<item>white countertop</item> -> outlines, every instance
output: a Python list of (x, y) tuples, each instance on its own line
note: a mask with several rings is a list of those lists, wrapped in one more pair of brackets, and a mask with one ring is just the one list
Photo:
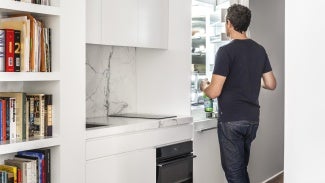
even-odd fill
[(201, 131), (209, 130), (210, 129), (217, 128), (218, 121), (217, 123), (217, 118), (208, 118), (207, 119), (206, 114), (204, 111), (204, 106), (202, 105), (200, 106), (192, 106), (191, 109), (193, 120), (194, 127), (194, 131), (200, 132)]
[(95, 127), (93, 128), (87, 128), (86, 133), (86, 139), (96, 138), (100, 137), (120, 134), (140, 131), (153, 129), (166, 127), (193, 123), (193, 117), (179, 117), (163, 119), (144, 119), (134, 118), (114, 117), (96, 117), (92, 118), (87, 118), (86, 122), (93, 124), (104, 124), (108, 126)]

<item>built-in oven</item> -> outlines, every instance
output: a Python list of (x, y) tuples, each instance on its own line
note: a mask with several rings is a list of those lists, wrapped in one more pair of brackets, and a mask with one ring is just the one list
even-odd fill
[(157, 148), (156, 151), (156, 183), (193, 183), (193, 160), (196, 156), (193, 153), (193, 145), (192, 141), (187, 141), (185, 142), (179, 143), (166, 146)]

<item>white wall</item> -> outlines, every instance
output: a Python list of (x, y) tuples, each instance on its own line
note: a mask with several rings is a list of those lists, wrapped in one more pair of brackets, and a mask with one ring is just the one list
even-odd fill
[(283, 170), (284, 144), (284, 0), (251, 0), (249, 4), (252, 11), (252, 20), (250, 28), (252, 40), (253, 39), (264, 46), (267, 52), (278, 83), (276, 91), (268, 91), (261, 88), (260, 99), (261, 111), (260, 120), (260, 124), (256, 140), (253, 142), (249, 170), (251, 177), (251, 182), (254, 183), (260, 182)]
[(286, 57), (285, 70), (286, 74), (285, 85), (285, 160), (285, 166), (284, 170), (285, 174), (285, 183), (321, 183), (325, 182), (325, 135), (324, 131), (325, 127), (324, 112), (325, 106), (324, 67), (325, 69), (324, 50), (323, 42), (325, 42), (324, 31), (325, 26), (324, 15), (324, 8), (325, 2), (321, 0), (308, 1), (296, 0), (286, 0), (285, 5), (285, 17), (286, 27), (285, 41)]
[(137, 94), (137, 105), (138, 112), (163, 114), (190, 115), (190, 87), (191, 65), (191, 1), (189, 0), (169, 0), (169, 37), (168, 50), (145, 49), (139, 48), (136, 49)]
[(86, 116), (85, 107), (86, 106), (85, 99), (85, 40), (85, 0), (61, 0), (60, 4), (62, 11), (60, 33), (60, 39), (62, 44), (60, 49), (61, 55), (61, 64), (60, 71), (62, 75), (60, 86), (61, 94), (60, 116), (62, 121), (60, 123), (60, 137), (62, 141), (60, 148), (60, 157), (52, 160), (55, 161), (60, 161), (60, 183), (85, 183), (85, 120)]

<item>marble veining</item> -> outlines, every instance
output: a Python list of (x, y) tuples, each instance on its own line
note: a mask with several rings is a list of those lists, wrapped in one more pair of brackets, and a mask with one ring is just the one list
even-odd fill
[(135, 48), (127, 47), (119, 47), (87, 44), (86, 48), (86, 110), (87, 108), (86, 116), (90, 117), (107, 116), (111, 114), (126, 112), (136, 112), (136, 76), (135, 53)]

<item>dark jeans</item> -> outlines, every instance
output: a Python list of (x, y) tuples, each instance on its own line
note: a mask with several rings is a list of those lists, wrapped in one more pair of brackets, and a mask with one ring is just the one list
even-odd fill
[(249, 160), (251, 143), (255, 138), (259, 123), (258, 122), (244, 121), (234, 121), (232, 122), (218, 122), (218, 135), (220, 148), (221, 160), (222, 166), (226, 176), (228, 183), (250, 183), (249, 176), (247, 170)]

